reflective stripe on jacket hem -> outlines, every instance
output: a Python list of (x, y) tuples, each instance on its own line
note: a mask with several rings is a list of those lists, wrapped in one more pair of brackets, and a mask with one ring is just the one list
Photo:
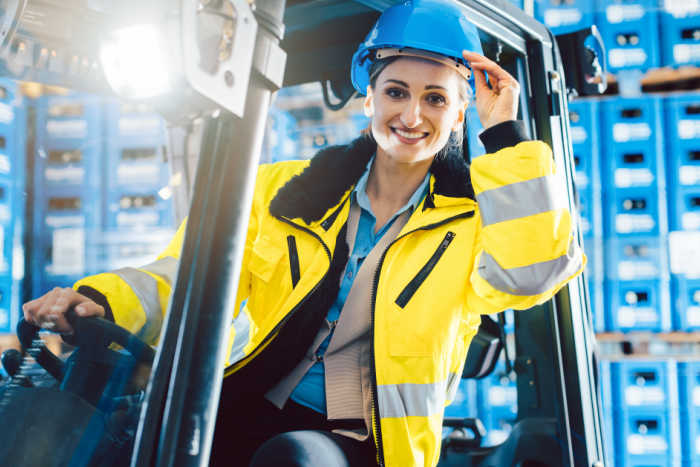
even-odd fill
[(443, 413), (445, 402), (453, 397), (459, 384), (460, 375), (451, 373), (448, 379), (433, 383), (409, 383), (389, 385), (377, 385), (377, 390), (380, 418), (396, 418), (412, 416), (426, 417)]

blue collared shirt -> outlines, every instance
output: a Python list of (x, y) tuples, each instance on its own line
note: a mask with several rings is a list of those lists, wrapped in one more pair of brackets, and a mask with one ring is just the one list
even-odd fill
[[(350, 246), (351, 250), (344, 275), (341, 279), (341, 284), (338, 296), (328, 312), (326, 319), (330, 322), (337, 321), (362, 262), (399, 216), (407, 210), (414, 211), (428, 192), (430, 176), (429, 172), (407, 203), (395, 213), (389, 221), (375, 233), (376, 218), (372, 211), (370, 201), (366, 191), (367, 183), (374, 156), (367, 165), (366, 170), (358, 181), (351, 195), (351, 203), (356, 203), (361, 209), (359, 224), (354, 246)], [(291, 394), (291, 399), (298, 403), (321, 413), (326, 413), (326, 404), (324, 366), (322, 361), (318, 361), (310, 369)], [(322, 342), (317, 351), (317, 355), (323, 355), (330, 342), (332, 333)]]

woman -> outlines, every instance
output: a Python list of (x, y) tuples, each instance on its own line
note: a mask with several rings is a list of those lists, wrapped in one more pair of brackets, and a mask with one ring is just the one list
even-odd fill
[[(442, 414), (457, 388), (469, 344), (479, 325), (479, 314), (498, 312), (508, 308), (525, 309), (546, 300), (582, 270), (585, 259), (573, 239), (565, 195), (557, 190), (551, 151), (544, 143), (526, 140), (522, 124), (516, 122), (519, 88), (517, 81), (495, 63), (483, 56), (476, 28), (465, 21), (458, 6), (446, 0), (414, 0), (387, 9), (352, 58), (352, 80), (358, 92), (365, 95), (364, 110), (371, 119), (371, 131), (348, 145), (324, 149), (311, 161), (284, 162), (259, 168), (231, 334), (231, 345), (218, 418), (213, 459), (226, 465), (263, 465), (435, 465), (439, 459)], [(182, 243), (184, 226), (157, 262), (139, 269), (125, 269), (82, 279), (73, 289), (57, 289), (23, 306), (26, 319), (68, 333), (70, 329), (62, 314), (71, 306), (80, 314), (106, 317), (152, 341), (157, 338)], [(467, 167), (453, 136), (461, 134), (473, 84), (477, 110), (485, 130), (480, 136), (488, 152)]]

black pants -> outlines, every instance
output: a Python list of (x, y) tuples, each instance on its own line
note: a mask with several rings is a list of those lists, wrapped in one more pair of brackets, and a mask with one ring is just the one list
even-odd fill
[(222, 404), (218, 417), (210, 465), (215, 466), (265, 467), (269, 466), (284, 467), (363, 467), (376, 465), (376, 451), (372, 437), (363, 442), (330, 432), (340, 428), (351, 429), (363, 426), (363, 421), (329, 422), (324, 415), (295, 403), (289, 400), (282, 411), (261, 397), (246, 404), (235, 404), (237, 409), (226, 409)]

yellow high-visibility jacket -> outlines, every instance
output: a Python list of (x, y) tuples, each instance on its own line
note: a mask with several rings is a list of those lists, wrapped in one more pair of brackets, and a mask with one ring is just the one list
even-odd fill
[[(504, 142), (488, 144), (495, 152), (474, 159), (469, 169), (459, 154), (436, 159), (431, 169), (430, 190), (386, 252), (378, 268), (373, 289), (371, 354), (373, 432), (381, 464), (392, 466), (434, 466), (438, 462), (441, 442), (443, 411), (457, 390), (469, 343), (477, 331), (482, 313), (495, 313), (509, 308), (526, 309), (545, 301), (582, 270), (586, 260), (572, 234), (572, 219), (548, 145), (537, 141), (522, 141), (507, 127), (499, 129), (516, 145), (500, 148)], [(352, 189), (377, 147), (369, 138), (361, 137), (349, 145), (322, 150), (312, 161), (289, 161), (259, 167), (235, 309), (233, 309), (227, 379), (241, 376), (241, 384), (263, 392), (301, 360), (337, 292), (348, 251), (344, 241)], [(82, 279), (75, 287), (103, 298), (116, 323), (152, 341), (157, 339), (185, 233), (182, 225), (171, 243), (155, 263), (136, 269), (124, 269)]]

